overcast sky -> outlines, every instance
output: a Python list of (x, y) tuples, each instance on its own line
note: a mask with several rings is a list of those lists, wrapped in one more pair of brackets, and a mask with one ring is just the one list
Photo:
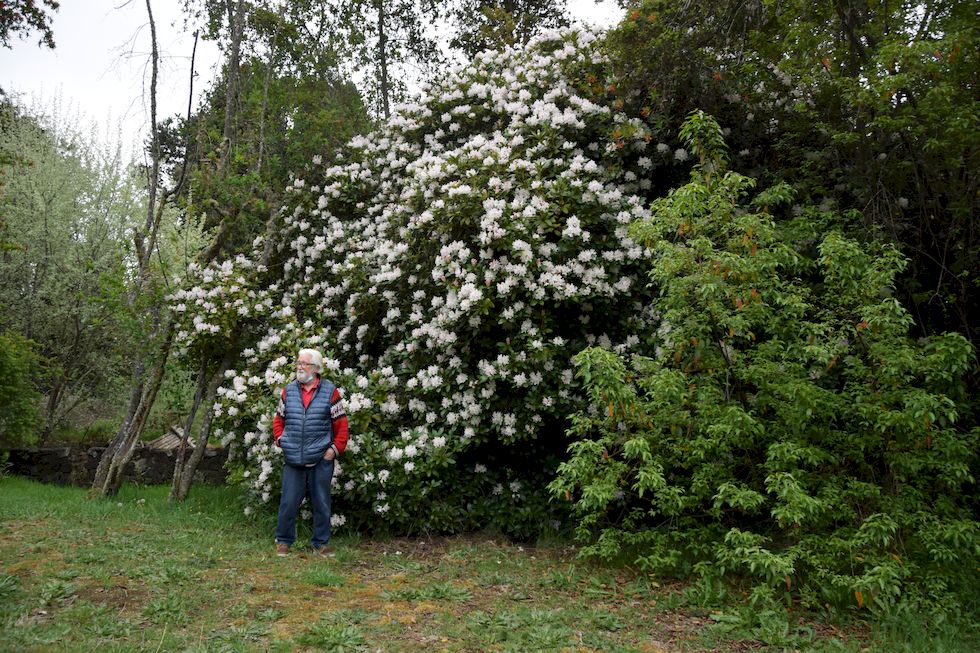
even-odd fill
[[(145, 2), (134, 0), (63, 0), (52, 24), (56, 47), (53, 51), (37, 46), (38, 35), (34, 32), (26, 39), (12, 38), (10, 49), (0, 47), (0, 85), (7, 93), (19, 95), (24, 105), (42, 108), (45, 113), (57, 112), (63, 120), (78, 118), (81, 125), (96, 124), (100, 132), (113, 140), (118, 129), (124, 142), (134, 143), (148, 120), (149, 106), (144, 100), (144, 91), (149, 82), (148, 60), (149, 38)], [(186, 113), (192, 38), (184, 32), (178, 0), (166, 0), (152, 3), (161, 55), (158, 117)], [(569, 7), (574, 19), (608, 28), (623, 14), (613, 0), (570, 0)], [(196, 66), (195, 96), (207, 88), (215, 75), (219, 58), (216, 46), (199, 41)]]

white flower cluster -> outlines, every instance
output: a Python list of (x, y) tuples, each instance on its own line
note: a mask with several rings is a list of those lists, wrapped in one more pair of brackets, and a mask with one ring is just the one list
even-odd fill
[(212, 336), (219, 338), (229, 334), (240, 320), (266, 315), (273, 312), (273, 301), (269, 289), (255, 289), (255, 275), (265, 272), (265, 268), (246, 257), (240, 255), (233, 260), (228, 260), (202, 267), (195, 263), (189, 264), (183, 287), (167, 297), (178, 328), (175, 341), (179, 349), (185, 353), (189, 348), (209, 342)]

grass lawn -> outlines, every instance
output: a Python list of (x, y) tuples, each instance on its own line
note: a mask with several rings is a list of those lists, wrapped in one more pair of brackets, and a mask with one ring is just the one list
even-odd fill
[[(524, 546), (488, 535), (417, 539), (368, 540), (340, 534), (331, 541), (336, 556), (323, 559), (297, 546), (288, 558), (275, 557), (271, 523), (257, 524), (243, 518), (234, 489), (196, 486), (185, 505), (167, 503), (167, 487), (126, 488), (113, 500), (89, 500), (84, 489), (47, 486), (15, 477), (0, 478), (0, 651), (468, 651), (563, 651), (642, 652), (779, 650), (727, 629), (711, 612), (685, 606), (680, 585), (657, 581), (632, 571), (598, 567), (576, 559), (574, 548), (566, 544)], [(789, 647), (823, 651), (972, 650), (968, 645), (855, 622), (847, 627), (807, 621)]]

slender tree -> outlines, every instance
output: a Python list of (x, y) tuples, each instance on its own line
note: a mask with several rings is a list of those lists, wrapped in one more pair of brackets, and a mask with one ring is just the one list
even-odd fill
[(377, 116), (385, 119), (389, 117), (392, 103), (407, 98), (408, 89), (407, 80), (428, 78), (444, 63), (433, 27), (445, 17), (445, 6), (432, 0), (337, 0), (335, 8), (337, 36), (345, 49), (347, 62), (353, 69), (366, 72), (365, 91)]
[(218, 160), (221, 167), (227, 165), (232, 145), (234, 130), (234, 119), (235, 115), (234, 106), (239, 85), (241, 49), (245, 22), (245, 0), (239, 0), (233, 5), (230, 1), (226, 3), (228, 15), (228, 22), (231, 27), (231, 34), (228, 49), (228, 61), (225, 70), (225, 105), (221, 152)]
[(152, 257), (157, 253), (159, 232), (168, 201), (179, 192), (185, 178), (182, 174), (174, 185), (159, 194), (163, 150), (157, 116), (157, 92), (159, 56), (156, 26), (150, 0), (146, 0), (151, 42), (150, 119), (151, 130), (148, 150), (149, 160), (146, 183), (148, 197), (145, 222), (142, 229), (135, 229), (133, 237), (137, 260), (136, 281), (130, 289), (127, 303), (129, 307), (145, 306), (147, 310), (143, 317), (147, 345), (132, 362), (131, 389), (127, 412), (115, 437), (103, 453), (92, 484), (92, 494), (104, 496), (116, 493), (122, 484), (124, 469), (131, 459), (162, 384), (174, 334), (171, 323), (160, 301), (154, 301), (154, 288), (147, 288), (150, 283)]

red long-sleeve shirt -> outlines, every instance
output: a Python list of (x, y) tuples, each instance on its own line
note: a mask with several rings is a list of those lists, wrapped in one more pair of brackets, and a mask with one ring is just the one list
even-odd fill
[[(340, 390), (335, 388), (331, 401), (331, 415), (337, 415), (332, 418), (333, 444), (337, 451), (338, 456), (345, 451), (349, 435), (348, 420)], [(284, 428), (285, 398), (286, 393), (283, 387), (280, 403), (273, 420), (273, 434), (277, 446), (279, 446), (279, 439), (282, 435)], [(300, 383), (301, 397), (304, 408), (308, 407), (321, 378), (316, 377), (308, 389)], [(339, 411), (335, 409), (339, 406)]]

